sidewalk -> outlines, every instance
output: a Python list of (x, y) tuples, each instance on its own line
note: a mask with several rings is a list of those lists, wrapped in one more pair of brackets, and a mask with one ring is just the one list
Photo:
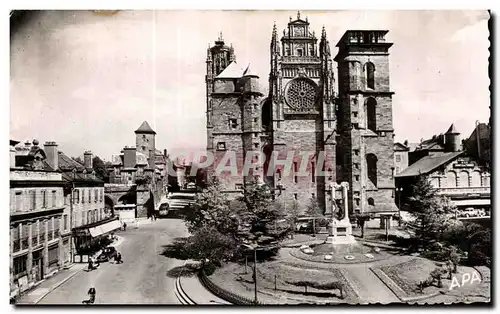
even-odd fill
[(70, 268), (66, 270), (62, 270), (57, 273), (51, 277), (43, 281), (37, 286), (31, 290), (23, 294), (17, 301), (17, 305), (30, 304), (36, 304), (48, 294), (67, 281), (76, 275), (88, 265), (85, 262), (80, 264), (75, 264)]
[[(30, 304), (36, 304), (48, 294), (76, 275), (81, 271), (87, 267), (87, 263), (75, 263), (68, 269), (63, 269), (58, 272), (49, 278), (45, 279), (39, 284), (27, 292), (24, 292), (21, 296), (17, 301), (17, 305)], [(118, 247), (124, 242), (124, 238), (121, 236), (117, 236), (117, 240), (110, 244), (110, 246)], [(101, 251), (99, 251), (93, 256), (99, 255)]]
[(216, 296), (207, 290), (202, 284), (197, 276), (195, 275), (189, 277), (180, 277), (180, 283), (183, 290), (187, 295), (195, 304), (200, 305), (230, 305), (232, 304)]

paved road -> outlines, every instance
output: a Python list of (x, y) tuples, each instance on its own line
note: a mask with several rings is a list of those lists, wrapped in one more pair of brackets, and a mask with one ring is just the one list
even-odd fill
[(167, 273), (170, 269), (182, 265), (183, 261), (168, 258), (162, 255), (162, 246), (171, 243), (174, 238), (184, 236), (188, 234), (183, 222), (176, 219), (161, 219), (149, 224), (142, 225), (137, 229), (130, 229), (119, 234), (125, 239), (118, 249), (122, 253), (124, 264), (117, 264), (103, 263), (98, 269), (91, 272), (82, 271), (43, 298), (38, 304), (81, 304), (81, 300), (88, 299), (86, 294), (90, 286), (94, 286), (96, 290), (96, 304), (180, 304), (174, 294), (174, 286), (175, 278), (168, 277)]

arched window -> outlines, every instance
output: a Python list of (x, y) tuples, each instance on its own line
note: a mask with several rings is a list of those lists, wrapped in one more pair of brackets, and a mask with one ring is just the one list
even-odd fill
[(454, 171), (450, 171), (446, 173), (447, 183), (447, 187), (452, 188), (457, 186), (457, 177), (455, 172)]
[(430, 182), (430, 183), (433, 188), (439, 188), (439, 178), (435, 177), (436, 178), (432, 178)]
[(474, 187), (480, 187), (481, 185), (481, 173), (478, 171), (474, 171), (472, 172), (471, 181), (471, 186)]
[(365, 104), (366, 124), (367, 128), (375, 132), (376, 132), (377, 128), (376, 109), (377, 103), (375, 99), (371, 97), (369, 98), (368, 98)]
[(366, 64), (366, 76), (367, 88), (374, 89), (375, 85), (375, 67), (373, 63), (369, 62), (367, 63)]
[(271, 128), (271, 122), (272, 124), (271, 117), (271, 102), (268, 98), (262, 106), (261, 111), (261, 121), (262, 129), (265, 131), (269, 131)]
[(375, 206), (375, 204), (374, 199), (370, 197), (367, 201), (368, 201), (368, 205)]
[(377, 186), (377, 161), (378, 161), (377, 157), (373, 154), (367, 154), (366, 156), (367, 170), (368, 179), (376, 186)]
[(469, 185), (469, 176), (468, 172), (464, 171), (461, 171), (459, 175), (459, 186), (462, 187), (468, 187)]

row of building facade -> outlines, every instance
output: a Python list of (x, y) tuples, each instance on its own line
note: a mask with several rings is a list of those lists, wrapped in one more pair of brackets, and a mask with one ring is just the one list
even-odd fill
[(11, 294), (18, 294), (30, 288), (73, 262), (74, 256), (85, 253), (85, 250), (95, 238), (102, 236), (95, 230), (101, 230), (104, 225), (110, 230), (120, 228), (111, 211), (105, 209), (104, 182), (95, 176), (92, 167), (92, 152), (84, 152), (84, 164), (79, 163), (58, 150), (58, 145), (54, 142), (46, 142), (42, 148), (37, 141), (22, 143), (10, 140), (10, 274)]

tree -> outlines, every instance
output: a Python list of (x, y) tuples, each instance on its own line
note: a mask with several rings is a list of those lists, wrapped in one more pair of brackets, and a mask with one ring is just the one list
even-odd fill
[(226, 194), (222, 193), (222, 189), (219, 181), (215, 177), (211, 183), (200, 193), (196, 195), (195, 203), (186, 210), (184, 219), (190, 232), (194, 233), (201, 228), (207, 226), (213, 228), (222, 234), (236, 237), (238, 226), (238, 219), (237, 214), (232, 211), (228, 200)]
[(312, 217), (313, 219), (312, 225), (313, 229), (313, 236), (316, 236), (316, 219), (322, 216), (322, 212), (316, 197), (311, 197), (308, 204), (307, 203), (306, 211), (306, 215)]
[(280, 210), (279, 206), (275, 206), (273, 195), (269, 187), (265, 184), (261, 184), (256, 179), (245, 184), (243, 194), (239, 199), (244, 205), (242, 210), (239, 214), (240, 223), (250, 226), (244, 232), (240, 232), (242, 242), (249, 242), (258, 245), (269, 245), (273, 246), (276, 242), (285, 238), (289, 232), (291, 228), (281, 226), (277, 229), (278, 222), (284, 215)]
[(107, 171), (107, 167), (106, 165), (100, 157), (96, 156), (94, 156), (92, 162), (93, 169), (97, 177), (107, 183), (109, 182), (109, 172)]
[(409, 188), (412, 193), (407, 202), (413, 216), (416, 218), (416, 225), (415, 236), (420, 239), (421, 246), (442, 239), (444, 233), (449, 223), (450, 217), (447, 215), (454, 211), (454, 207), (448, 199), (437, 194), (436, 189), (432, 187), (426, 177), (422, 176), (419, 176), (414, 184)]
[(209, 275), (224, 262), (232, 258), (237, 249), (237, 245), (234, 239), (217, 231), (216, 229), (210, 226), (203, 226), (197, 230), (190, 237), (177, 239), (172, 243), (166, 246), (162, 254), (167, 257), (185, 260), (189, 260), (189, 259), (201, 262), (201, 266), (207, 273)]
[(81, 164), (82, 165), (84, 165), (84, 161), (82, 160), (80, 156), (76, 157), (72, 157), (73, 160)]

